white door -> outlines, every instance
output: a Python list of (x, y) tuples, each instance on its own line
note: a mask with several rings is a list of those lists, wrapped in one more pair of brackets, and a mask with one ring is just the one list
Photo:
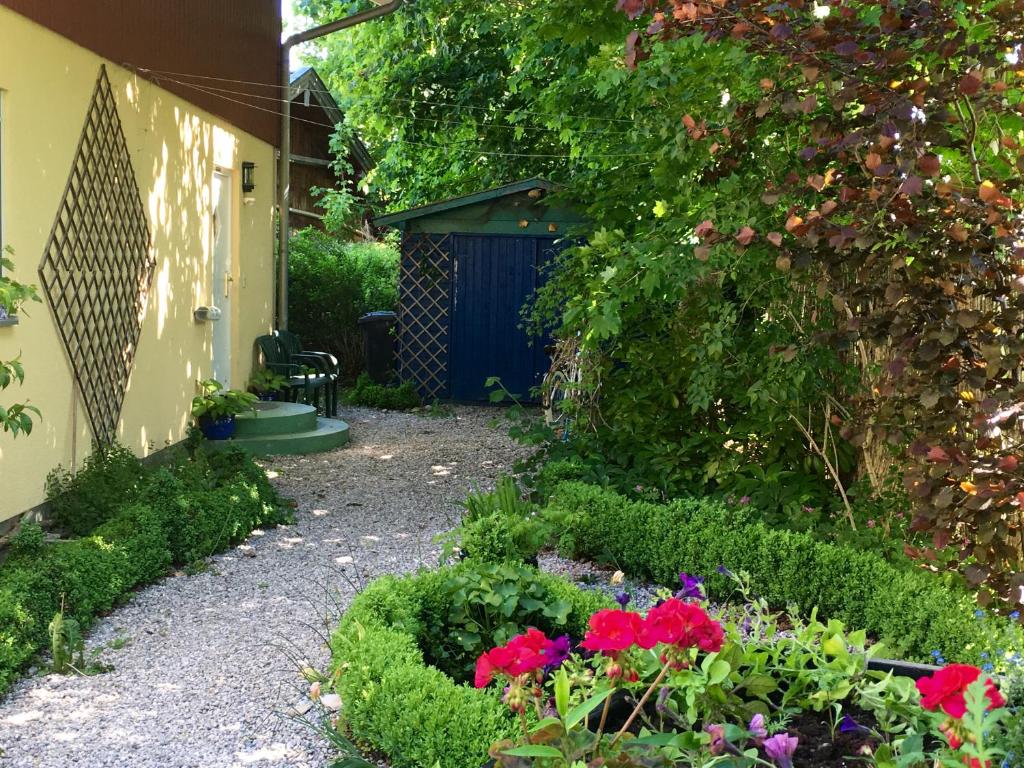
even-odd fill
[(231, 387), (231, 330), (233, 278), (232, 269), (232, 188), (230, 175), (217, 171), (213, 178), (213, 216), (213, 274), (211, 306), (220, 309), (220, 319), (213, 322), (212, 368), (214, 377), (225, 387)]

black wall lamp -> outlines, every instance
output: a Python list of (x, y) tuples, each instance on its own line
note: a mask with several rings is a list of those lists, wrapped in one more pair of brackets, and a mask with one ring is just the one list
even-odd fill
[(242, 189), (243, 193), (249, 193), (255, 191), (254, 173), (255, 167), (255, 163), (251, 162), (242, 162), (241, 166), (242, 170)]

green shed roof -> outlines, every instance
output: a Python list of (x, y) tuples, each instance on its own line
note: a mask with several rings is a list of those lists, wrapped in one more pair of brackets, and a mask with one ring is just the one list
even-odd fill
[(570, 208), (564, 205), (548, 205), (541, 202), (546, 195), (557, 188), (555, 184), (542, 178), (535, 177), (502, 186), (377, 217), (374, 222), (379, 226), (392, 226), (407, 232), (511, 234), (541, 235), (564, 231), (564, 227), (580, 223), (584, 220)]

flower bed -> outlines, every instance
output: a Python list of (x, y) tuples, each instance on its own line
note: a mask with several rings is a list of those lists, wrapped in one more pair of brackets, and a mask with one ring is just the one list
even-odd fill
[[(491, 607), (482, 612), (500, 620), (488, 637), (509, 637), (523, 627), (510, 623), (504, 614), (514, 596), (519, 601), (512, 615), (520, 615), (552, 632), (562, 630), (579, 637), (590, 614), (607, 602), (599, 596), (583, 592), (561, 580), (525, 567), (482, 565), (468, 561), (457, 566), (407, 577), (383, 576), (356, 597), (332, 638), (332, 678), (342, 702), (341, 725), (359, 742), (387, 755), (393, 768), (466, 768), (484, 763), (490, 743), (513, 734), (515, 722), (497, 696), (470, 687), (476, 651), (486, 649), (482, 638), (466, 637), (466, 604)], [(463, 654), (440, 648), (451, 638)], [(461, 681), (439, 670), (439, 665), (461, 677)]]
[(178, 461), (155, 471), (147, 471), (130, 455), (116, 448), (81, 471), (76, 477), (59, 478), (61, 497), (53, 499), (59, 518), (81, 537), (47, 544), (38, 525), (23, 525), (0, 572), (0, 694), (16, 679), (23, 666), (49, 643), (48, 625), (59, 611), (83, 629), (135, 587), (159, 579), (172, 564), (183, 565), (199, 560), (245, 538), (257, 526), (286, 522), (288, 518), (261, 468), (245, 455), (234, 451)]
[(913, 660), (931, 660), (936, 652), (951, 661), (982, 663), (982, 654), (996, 646), (1007, 651), (1024, 648), (1020, 625), (997, 619), (978, 621), (972, 597), (965, 589), (933, 574), (896, 567), (875, 554), (816, 540), (805, 534), (771, 529), (722, 504), (707, 500), (682, 500), (663, 505), (630, 500), (614, 492), (577, 482), (560, 485), (549, 500), (547, 515), (559, 524), (560, 548), (567, 556), (596, 559), (609, 558), (629, 574), (665, 585), (673, 583), (679, 571), (708, 575), (707, 587), (712, 597), (727, 598), (735, 585), (715, 572), (720, 565), (749, 573), (755, 590), (775, 606), (795, 605), (805, 615), (816, 608), (821, 614), (863, 629), (886, 642), (891, 652)]
[[(383, 576), (356, 598), (332, 640), (333, 670), (324, 681), (338, 693), (322, 694), (321, 682), (314, 683), (315, 697), (339, 713), (333, 723), (361, 743), (385, 754), (394, 768), (474, 768), (489, 759), (500, 768), (566, 768), (573, 765), (662, 766), (720, 761), (734, 768), (848, 765), (851, 756), (881, 765), (925, 766), (938, 759), (949, 765), (996, 765), (1012, 742), (1004, 735), (1005, 697), (980, 669), (955, 664), (918, 681), (869, 670), (867, 662), (884, 648), (868, 644), (864, 631), (849, 632), (839, 623), (774, 614), (740, 577), (727, 573), (745, 600), (722, 609), (709, 606), (701, 580), (681, 574), (682, 586), (674, 595), (665, 589), (646, 615), (624, 608), (599, 607), (602, 598), (528, 567), (469, 563), (405, 578)], [(496, 624), (468, 639), (463, 636), (466, 598), (477, 587)], [(525, 593), (549, 606), (569, 603), (552, 611), (533, 606), (533, 622), (520, 614)], [(456, 659), (437, 648), (448, 636), (466, 652)], [(462, 662), (478, 648), (471, 674)], [(479, 628), (490, 622), (477, 613)]]

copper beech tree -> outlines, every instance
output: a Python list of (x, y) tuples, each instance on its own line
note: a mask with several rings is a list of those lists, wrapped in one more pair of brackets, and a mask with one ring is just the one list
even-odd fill
[(731, 123), (710, 125), (701, 115), (680, 114), (691, 141), (705, 143), (719, 166), (747, 164), (765, 142), (787, 142), (794, 150), (786, 173), (768, 178), (759, 194), (775, 215), (758, 226), (707, 220), (697, 227), (697, 250), (725, 242), (742, 249), (759, 238), (778, 249), (777, 269), (810, 278), (819, 298), (830, 299), (835, 319), (830, 330), (805, 339), (807, 344), (833, 344), (861, 367), (863, 387), (847, 404), (849, 418), (834, 417), (844, 438), (857, 447), (878, 440), (900, 449), (903, 482), (914, 504), (912, 529), (929, 533), (933, 547), (906, 549), (932, 568), (955, 567), (979, 590), (979, 602), (1024, 603), (1024, 387), (1021, 382), (1024, 347), (1024, 230), (1021, 177), (1024, 166), (1024, 1), (933, 0), (711, 1), (618, 0), (618, 8), (641, 25), (627, 39), (627, 65), (638, 67), (656, 46), (688, 34), (743, 47), (776, 74), (761, 81), (759, 99), (731, 105)]

